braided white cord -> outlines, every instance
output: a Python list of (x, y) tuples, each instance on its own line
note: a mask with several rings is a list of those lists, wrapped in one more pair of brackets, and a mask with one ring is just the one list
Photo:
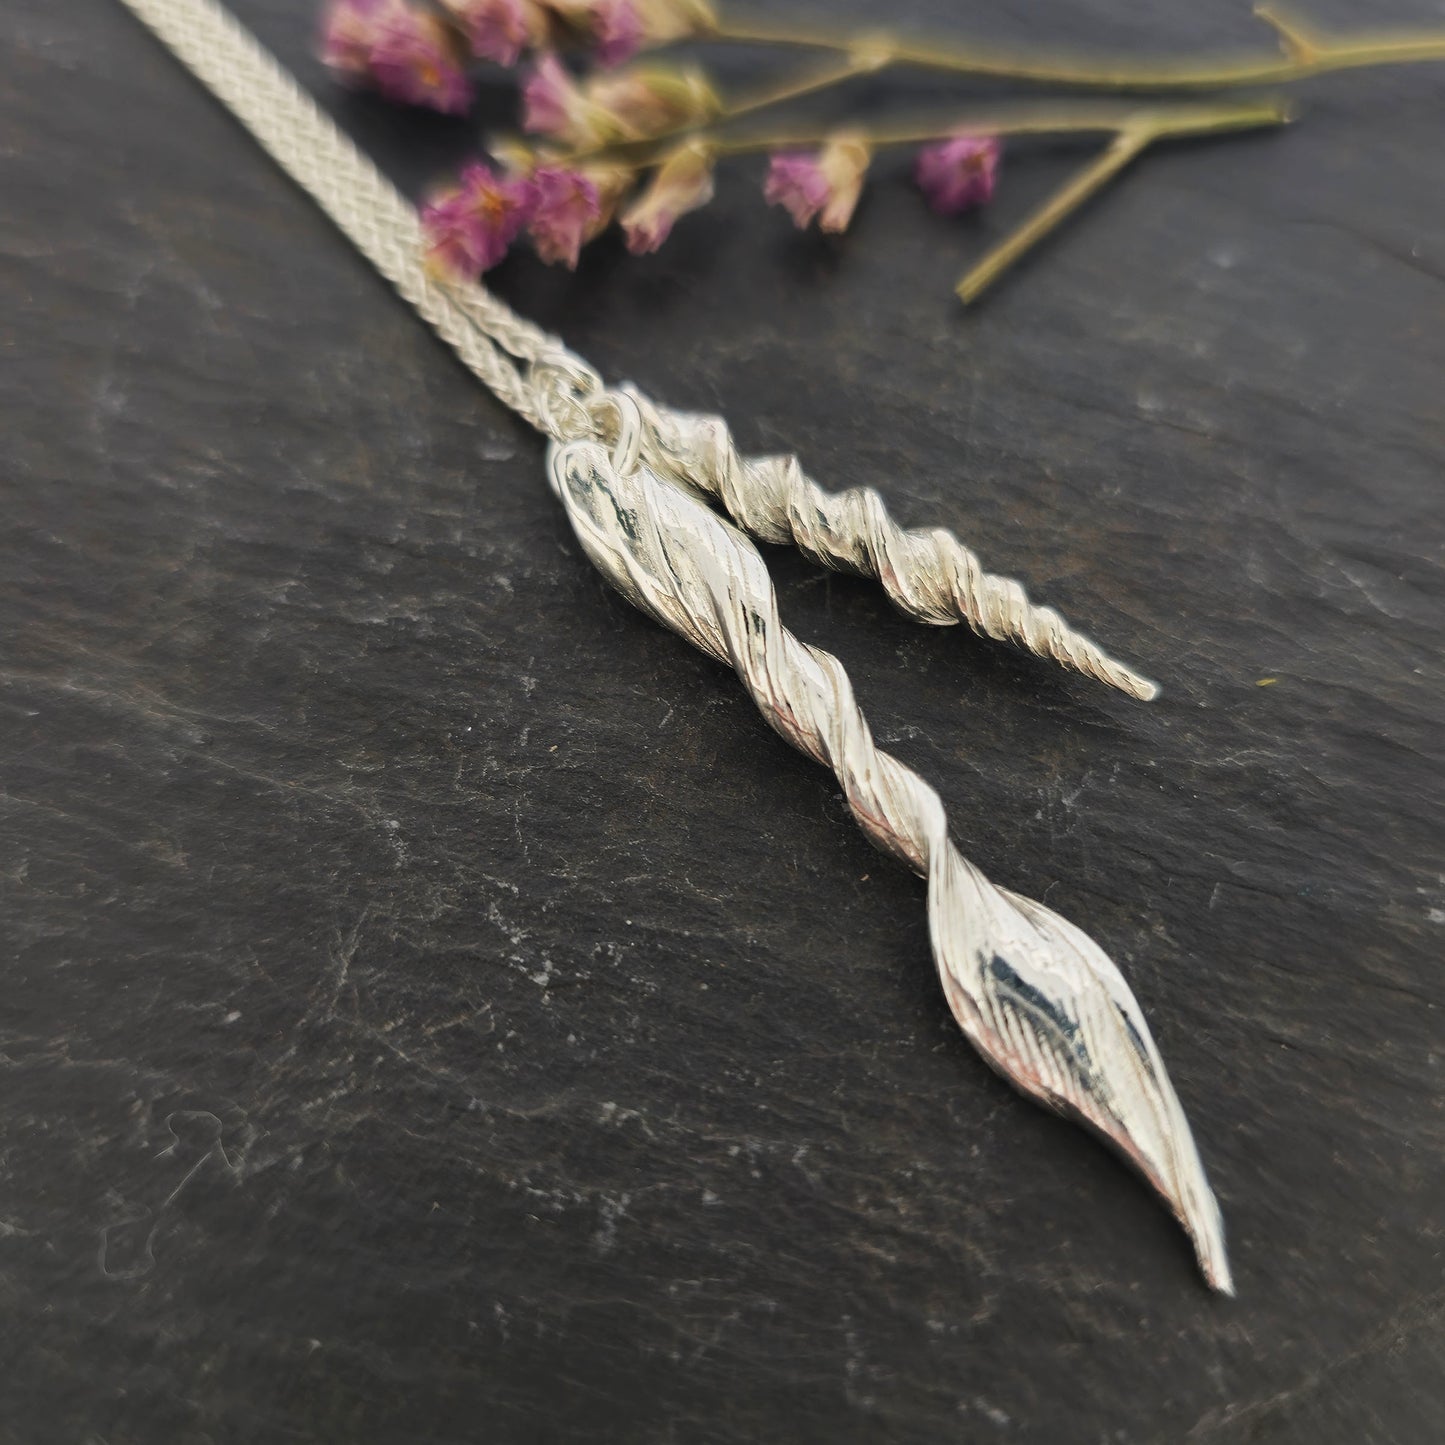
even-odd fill
[(282, 67), (226, 10), (208, 0), (122, 0), (230, 109), (258, 141), (491, 391), (538, 429), (552, 433), (545, 397), (503, 352), (534, 362), (549, 362), (569, 372), (587, 372), (563, 345), (480, 287), (441, 284), (427, 272), (418, 215)]

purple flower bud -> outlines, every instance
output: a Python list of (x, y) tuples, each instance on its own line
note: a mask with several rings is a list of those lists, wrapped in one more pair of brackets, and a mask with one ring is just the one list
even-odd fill
[(640, 51), (715, 32), (718, 23), (708, 0), (535, 0), (551, 22), (553, 42), (563, 49), (588, 49), (601, 66), (608, 69), (629, 60)]
[(462, 32), (473, 55), (507, 67), (514, 67), (525, 50), (539, 43), (546, 33), (545, 17), (533, 0), (441, 0)]
[(702, 146), (688, 145), (674, 152), (659, 168), (648, 188), (621, 219), (628, 250), (637, 256), (656, 251), (669, 236), (677, 219), (684, 214), (707, 204), (714, 195), (713, 156)]
[(766, 202), (785, 206), (800, 230), (809, 226), (815, 217), (820, 217), (820, 228), (831, 233), (846, 230), (859, 199), (872, 152), (858, 135), (839, 134), (829, 139), (818, 154), (802, 152), (779, 153), (772, 158), (764, 192)]
[(576, 269), (581, 247), (601, 220), (603, 208), (597, 184), (581, 171), (545, 165), (536, 169), (531, 178), (535, 191), (535, 201), (528, 230), (538, 254), (547, 264), (563, 263), (570, 269)]
[(566, 48), (590, 48), (598, 63), (606, 69), (631, 59), (645, 43), (646, 31), (640, 7), (643, 0), (541, 0), (554, 21), (555, 38)]
[(530, 180), (498, 175), (490, 166), (477, 162), (463, 168), (456, 187), (424, 206), (420, 212), (429, 265), (445, 276), (472, 278), (498, 264), (537, 206), (537, 189)]
[(580, 133), (585, 116), (586, 102), (577, 85), (555, 54), (548, 52), (540, 56), (523, 86), (523, 129), (530, 133), (547, 135), (585, 145)]
[(933, 209), (943, 215), (958, 215), (988, 202), (994, 193), (1002, 146), (995, 137), (958, 135), (946, 140), (925, 146), (918, 155), (915, 170), (915, 179)]
[(829, 188), (816, 156), (806, 152), (786, 152), (772, 156), (763, 195), (768, 204), (784, 206), (800, 229), (808, 226), (828, 200)]
[(332, 0), (323, 16), (320, 47), (323, 60), (335, 72), (354, 83), (367, 84), (392, 101), (423, 106), (447, 113), (462, 113), (472, 105), (472, 90), (461, 65), (452, 33), (436, 15), (412, 7), (403, 0)]
[(438, 17), (397, 1), (384, 8), (370, 59), (370, 77), (380, 95), (397, 102), (427, 107), (448, 114), (461, 114), (470, 108), (473, 97), (470, 82), (461, 67), (451, 33)]
[(633, 0), (594, 0), (592, 7), (592, 27), (596, 59), (604, 68), (612, 68), (629, 60), (641, 49), (645, 38), (643, 22)]
[(331, 0), (322, 13), (320, 29), (319, 52), (324, 64), (339, 75), (352, 80), (363, 80), (369, 78), (371, 55), (379, 33), (379, 18), (391, 0)]

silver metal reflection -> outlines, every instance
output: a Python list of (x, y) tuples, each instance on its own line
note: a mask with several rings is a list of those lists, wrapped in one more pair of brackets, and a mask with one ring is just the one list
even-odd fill
[(985, 1059), (1023, 1092), (1094, 1127), (1129, 1159), (1169, 1203), (1192, 1239), (1205, 1277), (1217, 1290), (1233, 1293), (1220, 1215), (1186, 1120), (1140, 1010), (1118, 969), (1087, 935), (1037, 903), (995, 886), (962, 857), (950, 839), (939, 794), (911, 770), (875, 744), (840, 661), (783, 628), (769, 572), (753, 544), (691, 492), (636, 460), (647, 430), (625, 421), (616, 452), (595, 441), (554, 442), (549, 449), (550, 479), (587, 554), (614, 586), (635, 605), (738, 673), (768, 723), (799, 750), (835, 771), (861, 829), (873, 842), (927, 878), (931, 944), (946, 997), (958, 1024)]

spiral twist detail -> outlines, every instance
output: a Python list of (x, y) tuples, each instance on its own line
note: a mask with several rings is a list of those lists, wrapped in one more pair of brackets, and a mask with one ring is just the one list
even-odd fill
[(1169, 1203), (1194, 1242), (1202, 1270), (1213, 1287), (1231, 1292), (1221, 1219), (1188, 1125), (1138, 1005), (1118, 969), (1088, 937), (1048, 909), (991, 884), (952, 844), (940, 796), (920, 776), (876, 745), (840, 661), (783, 628), (767, 566), (753, 544), (698, 497), (643, 465), (621, 470), (598, 442), (578, 441), (550, 448), (551, 481), (589, 558), (630, 601), (710, 655), (733, 666), (769, 724), (798, 749), (835, 772), (857, 821), (871, 840), (927, 878), (931, 944), (947, 1001), (964, 1033), (989, 1063), (1025, 1093), (1092, 1126), (1131, 1160)]
[(739, 451), (723, 419), (657, 406), (631, 386), (621, 389), (637, 403), (645, 420), (644, 456), (658, 473), (716, 498), (739, 525), (756, 538), (772, 543), (792, 543), (820, 565), (877, 578), (900, 610), (926, 623), (944, 626), (966, 621), (975, 632), (999, 641), (1013, 642), (1145, 701), (1157, 696), (1158, 686), (1117, 660), (1068, 624), (1054, 608), (1033, 604), (1018, 581), (986, 572), (976, 555), (947, 529), (904, 529), (892, 518), (880, 493), (872, 487), (829, 492), (810, 479), (793, 456), (745, 456)]

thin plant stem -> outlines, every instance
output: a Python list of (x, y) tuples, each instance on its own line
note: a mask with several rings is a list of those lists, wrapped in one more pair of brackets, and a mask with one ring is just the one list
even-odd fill
[(1119, 133), (1100, 155), (1082, 169), (1061, 189), (964, 275), (956, 287), (956, 293), (965, 304), (971, 303), (1020, 258), (1127, 165), (1151, 143), (1152, 136), (1142, 130), (1126, 130)]
[(766, 89), (740, 99), (727, 107), (725, 115), (729, 120), (832, 88), (858, 76), (878, 71), (888, 63), (887, 57), (871, 53), (855, 53), (843, 64), (805, 75), (779, 87)]
[(896, 65), (1070, 87), (1121, 90), (1168, 90), (1215, 89), (1289, 83), (1340, 70), (1445, 60), (1445, 30), (1399, 31), (1366, 31), (1348, 35), (1323, 34), (1282, 6), (1265, 4), (1256, 8), (1257, 16), (1276, 31), (1282, 43), (1282, 53), (1252, 53), (1210, 58), (1166, 57), (1138, 60), (1007, 50), (910, 41), (880, 33), (850, 36), (746, 22), (722, 22), (706, 37), (711, 40), (873, 55), (879, 68)]
[[(876, 127), (852, 124), (846, 129), (872, 149), (921, 144), (955, 134), (1003, 136), (1142, 132), (1153, 138), (1214, 133), (1279, 125), (1292, 119), (1291, 107), (1278, 98), (1184, 104), (1152, 104), (1073, 101), (1004, 104), (933, 119)], [(688, 140), (716, 157), (745, 155), (820, 145), (839, 129), (836, 125), (727, 136), (693, 128)], [(673, 139), (661, 136), (610, 146), (595, 154), (639, 168), (651, 164), (660, 151), (672, 148)]]
[(962, 277), (955, 290), (965, 305), (972, 302), (1018, 260), (1153, 143), (1162, 139), (1206, 134), (1289, 121), (1290, 115), (1286, 109), (1259, 107), (1251, 117), (1248, 108), (1240, 107), (1232, 114), (1221, 108), (1211, 114), (1208, 108), (1201, 108), (1192, 116), (1183, 108), (1170, 115), (1161, 109), (1152, 114), (1141, 114), (1121, 127), (1109, 145)]

